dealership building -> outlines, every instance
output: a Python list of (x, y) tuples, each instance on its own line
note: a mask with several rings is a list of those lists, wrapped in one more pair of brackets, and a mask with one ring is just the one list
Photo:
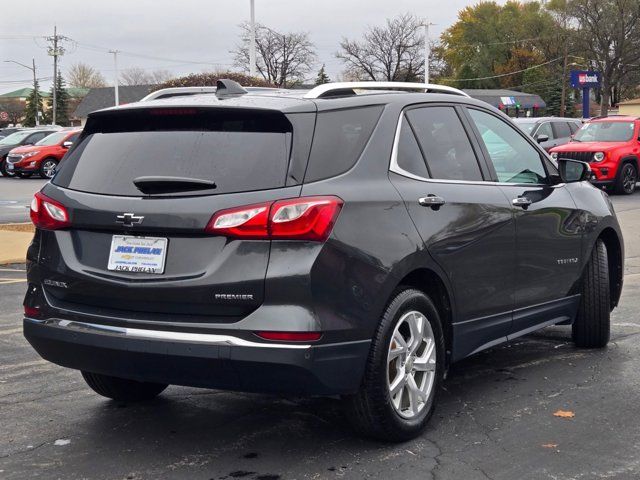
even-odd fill
[(501, 110), (508, 115), (514, 117), (532, 117), (541, 116), (546, 108), (546, 103), (539, 95), (503, 89), (464, 89), (464, 92), (473, 98), (483, 101)]

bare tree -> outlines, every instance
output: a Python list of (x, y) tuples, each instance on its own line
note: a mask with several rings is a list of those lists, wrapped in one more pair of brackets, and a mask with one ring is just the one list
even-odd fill
[(123, 70), (120, 74), (120, 78), (119, 79), (121, 84), (130, 86), (135, 85), (146, 85), (152, 83), (151, 77), (144, 69), (137, 67), (134, 67)]
[(166, 82), (174, 78), (174, 75), (170, 71), (162, 69), (152, 71), (149, 75), (150, 83), (154, 85), (161, 84)]
[(67, 73), (66, 79), (67, 83), (70, 87), (83, 88), (97, 88), (106, 86), (106, 82), (101, 73), (94, 68), (82, 62), (79, 62), (71, 65)]
[[(307, 73), (311, 70), (316, 60), (315, 48), (309, 37), (308, 33), (302, 32), (281, 33), (259, 24), (256, 27), (256, 54), (257, 71), (268, 82), (285, 88), (302, 81)], [(249, 72), (249, 57), (250, 27), (248, 23), (244, 23), (240, 26), (242, 30), (241, 42), (232, 52), (235, 56), (235, 65)]]
[(582, 45), (589, 62), (602, 73), (601, 100), (601, 115), (606, 115), (611, 104), (611, 96), (619, 97), (619, 86), (624, 84), (637, 70), (637, 65), (640, 61), (640, 2), (636, 0), (572, 0), (568, 2), (569, 13), (580, 25), (579, 33)]
[(424, 77), (424, 38), (421, 27), (423, 23), (419, 18), (411, 14), (406, 14), (387, 20), (384, 26), (369, 27), (361, 40), (350, 40), (344, 37), (340, 43), (340, 51), (335, 55), (346, 64), (346, 75), (360, 79), (384, 81), (417, 81), (420, 76)]

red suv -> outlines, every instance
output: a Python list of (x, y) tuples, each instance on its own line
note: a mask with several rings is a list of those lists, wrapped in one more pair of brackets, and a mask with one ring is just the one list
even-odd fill
[(611, 116), (601, 118), (596, 118), (585, 124), (576, 133), (570, 143), (557, 147), (552, 148), (550, 152), (553, 158), (568, 158), (588, 162), (592, 169), (592, 183), (600, 187), (611, 188), (618, 194), (631, 194), (635, 191), (640, 161), (640, 118), (628, 116)]
[(9, 173), (13, 172), (19, 177), (24, 178), (29, 177), (37, 172), (42, 178), (49, 179), (53, 177), (57, 165), (70, 147), (80, 134), (82, 130), (66, 130), (53, 133), (38, 142), (34, 145), (18, 147), (10, 151), (6, 159), (6, 167)]

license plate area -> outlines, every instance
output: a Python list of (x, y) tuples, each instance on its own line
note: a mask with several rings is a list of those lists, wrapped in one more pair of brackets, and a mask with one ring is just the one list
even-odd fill
[(113, 235), (110, 250), (107, 270), (114, 271), (153, 274), (163, 274), (166, 260), (166, 253), (168, 242), (168, 238), (134, 236), (120, 235)]

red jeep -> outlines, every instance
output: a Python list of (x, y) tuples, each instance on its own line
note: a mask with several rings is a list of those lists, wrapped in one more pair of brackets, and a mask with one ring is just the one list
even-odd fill
[(6, 167), (8, 172), (13, 173), (17, 176), (23, 178), (29, 177), (37, 172), (42, 178), (49, 179), (53, 177), (57, 165), (70, 147), (80, 134), (82, 130), (74, 129), (59, 131), (51, 134), (38, 142), (34, 145), (18, 147), (10, 151), (6, 159)]
[(553, 158), (568, 158), (588, 162), (592, 169), (592, 183), (603, 188), (611, 188), (618, 194), (631, 194), (635, 191), (640, 161), (640, 119), (632, 116), (610, 116), (594, 119), (585, 124), (575, 134), (572, 141), (564, 145), (552, 148), (550, 152)]

